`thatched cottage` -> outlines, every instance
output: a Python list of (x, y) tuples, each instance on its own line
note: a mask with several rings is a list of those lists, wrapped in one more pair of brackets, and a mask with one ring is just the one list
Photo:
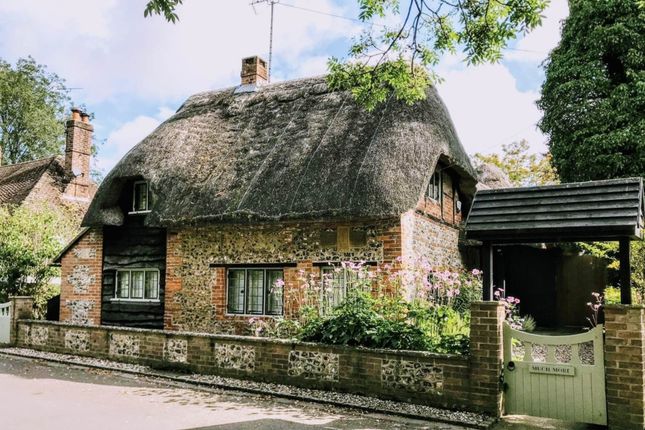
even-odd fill
[[(461, 267), (459, 247), (460, 224), (475, 192), (475, 172), (458, 138), (446, 108), (434, 88), (428, 88), (427, 99), (412, 106), (392, 99), (370, 113), (356, 104), (349, 92), (331, 91), (322, 77), (267, 84), (264, 60), (254, 57), (243, 60), (241, 86), (196, 94), (188, 99), (177, 112), (125, 155), (103, 181), (83, 222), (87, 230), (67, 247), (58, 260), (62, 267), (61, 319), (73, 322), (215, 332), (230, 329), (234, 322), (260, 315), (287, 316), (293, 311), (283, 298), (296, 285), (299, 270), (321, 274), (343, 261), (365, 261), (373, 265), (396, 264), (397, 257), (424, 257), (437, 267)], [(334, 291), (341, 297), (347, 283), (342, 274), (335, 277)], [(281, 289), (271, 287), (276, 279), (285, 279)]]

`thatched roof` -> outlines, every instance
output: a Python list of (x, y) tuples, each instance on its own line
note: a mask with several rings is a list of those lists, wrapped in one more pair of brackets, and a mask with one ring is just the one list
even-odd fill
[(0, 166), (0, 205), (7, 204), (12, 204), (19, 205), (27, 198), (34, 187), (47, 171), (55, 172), (59, 176), (64, 176), (64, 170), (62, 166), (62, 162), (55, 156), (49, 157), (32, 161)]
[(508, 175), (497, 166), (491, 163), (482, 163), (477, 166), (476, 170), (478, 177), (477, 189), (480, 190), (506, 188), (512, 188), (513, 185)]
[(356, 104), (348, 92), (330, 92), (323, 77), (266, 85), (248, 93), (235, 88), (197, 94), (189, 98), (174, 115), (130, 151), (107, 176), (101, 185), (83, 222), (85, 226), (122, 224), (124, 216), (117, 203), (124, 184), (138, 176), (149, 181), (155, 197), (152, 211), (146, 218), (146, 225), (169, 226), (215, 221), (269, 220), (371, 217), (378, 218), (397, 216), (415, 206), (426, 187), (437, 161), (441, 156), (459, 174), (466, 199), (475, 192), (475, 173), (457, 135), (447, 110), (434, 88), (429, 88), (427, 100), (409, 106), (392, 99), (373, 112), (368, 112)]

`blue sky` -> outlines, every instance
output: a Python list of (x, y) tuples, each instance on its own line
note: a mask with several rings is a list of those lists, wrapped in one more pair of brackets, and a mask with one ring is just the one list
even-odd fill
[[(179, 10), (181, 21), (173, 26), (157, 17), (143, 19), (144, 0), (0, 0), (0, 58), (13, 63), (18, 58), (30, 55), (66, 80), (76, 104), (84, 103), (94, 114), (95, 138), (104, 142), (98, 157), (98, 168), (105, 173), (132, 147), (175, 111), (188, 96), (194, 93), (238, 84), (241, 58), (257, 54), (266, 56), (268, 49), (269, 7), (262, 5), (251, 7), (248, 0), (187, 0)], [(469, 153), (499, 151), (502, 144), (526, 137), (535, 152), (545, 152), (545, 139), (534, 126), (541, 116), (535, 105), (544, 75), (540, 65), (559, 40), (560, 22), (568, 13), (566, 0), (551, 0), (542, 27), (514, 42), (501, 63), (467, 68), (456, 55), (443, 58), (437, 70), (444, 80), (439, 86), (440, 94), (448, 106), (462, 142)], [(360, 32), (364, 26), (356, 21), (329, 16), (336, 15), (352, 18), (356, 16), (355, 0), (281, 0), (275, 10), (273, 81), (323, 74), (328, 56), (344, 56), (352, 36)], [(315, 13), (300, 8), (313, 9), (324, 13)]]

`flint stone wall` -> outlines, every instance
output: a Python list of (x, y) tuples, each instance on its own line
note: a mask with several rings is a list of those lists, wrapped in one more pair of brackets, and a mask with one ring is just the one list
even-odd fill
[(376, 350), (241, 336), (204, 334), (171, 331), (139, 329), (107, 326), (89, 326), (58, 322), (19, 320), (17, 346), (60, 353), (74, 354), (147, 365), (166, 369), (176, 367), (183, 370), (314, 388), (362, 394), (376, 397), (436, 406), (479, 411), (486, 410), (470, 400), (477, 393), (470, 383), (470, 359), (464, 356), (405, 351)]

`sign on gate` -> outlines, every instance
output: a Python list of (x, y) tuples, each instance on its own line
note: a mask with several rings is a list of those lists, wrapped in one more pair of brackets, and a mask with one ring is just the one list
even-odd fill
[(537, 335), (513, 329), (505, 322), (504, 329), (504, 381), (505, 385), (504, 408), (506, 414), (516, 414), (536, 416), (603, 425), (607, 425), (603, 343), (603, 329), (600, 325), (585, 333), (573, 335), (557, 336)]
[(10, 342), (11, 316), (11, 302), (7, 302), (9, 303), (0, 304), (0, 344), (6, 343)]

